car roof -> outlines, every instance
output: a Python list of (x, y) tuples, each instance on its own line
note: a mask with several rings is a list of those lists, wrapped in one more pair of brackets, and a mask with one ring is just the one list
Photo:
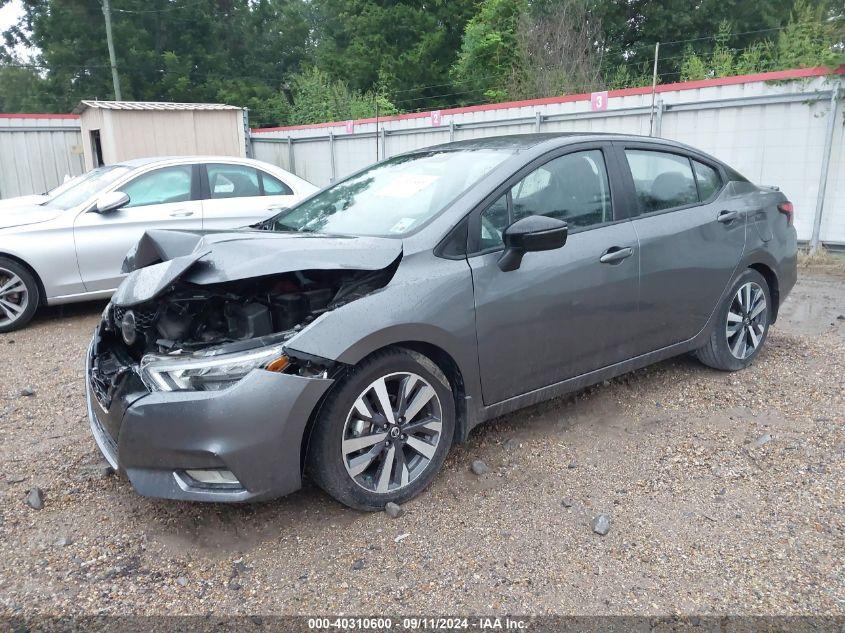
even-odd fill
[(166, 156), (148, 157), (129, 159), (116, 164), (122, 166), (133, 168), (143, 167), (151, 164), (169, 162), (179, 163), (180, 162), (202, 163), (215, 162), (235, 162), (247, 164), (257, 164), (262, 162), (243, 157), (229, 156), (199, 155), (184, 155), (182, 156)]
[(639, 142), (645, 142), (693, 150), (694, 148), (677, 142), (661, 138), (645, 136), (613, 133), (581, 132), (561, 132), (559, 133), (544, 133), (518, 134), (502, 136), (494, 136), (456, 141), (442, 144), (415, 151), (427, 151), (495, 149), (510, 149), (516, 151), (529, 149), (539, 145), (547, 145), (553, 147), (578, 142), (597, 140), (608, 141), (617, 140)]

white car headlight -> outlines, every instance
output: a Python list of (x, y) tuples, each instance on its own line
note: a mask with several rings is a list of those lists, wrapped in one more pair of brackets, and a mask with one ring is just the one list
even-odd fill
[(269, 371), (282, 372), (289, 363), (280, 345), (231, 353), (209, 353), (193, 355), (176, 356), (146, 355), (141, 362), (141, 376), (146, 385), (152, 390), (169, 391), (200, 390), (206, 391), (221, 390), (233, 385), (254, 369), (264, 369)]

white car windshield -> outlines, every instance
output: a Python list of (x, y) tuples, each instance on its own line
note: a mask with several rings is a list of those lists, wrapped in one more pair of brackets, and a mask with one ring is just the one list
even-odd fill
[(480, 149), (472, 150), (422, 152), (389, 159), (345, 180), (267, 221), (266, 225), (270, 230), (392, 237), (401, 237), (413, 231), (435, 216), (513, 152), (501, 150)]
[(104, 189), (109, 185), (130, 172), (132, 168), (118, 165), (116, 166), (105, 166), (97, 168), (80, 177), (73, 185), (60, 192), (56, 196), (51, 195), (49, 200), (44, 205), (45, 207), (56, 208), (65, 210), (81, 204)]

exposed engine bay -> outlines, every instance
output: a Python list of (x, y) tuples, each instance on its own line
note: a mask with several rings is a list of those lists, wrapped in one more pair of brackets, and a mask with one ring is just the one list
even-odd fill
[(398, 264), (399, 259), (382, 270), (321, 270), (301, 271), (215, 284), (204, 285), (178, 280), (167, 291), (149, 301), (129, 307), (114, 305), (104, 323), (106, 331), (123, 341), (130, 356), (138, 360), (147, 353), (170, 354), (181, 351), (192, 352), (208, 347), (274, 335), (276, 341), (285, 341), (325, 312), (339, 307), (385, 286), (391, 279)]

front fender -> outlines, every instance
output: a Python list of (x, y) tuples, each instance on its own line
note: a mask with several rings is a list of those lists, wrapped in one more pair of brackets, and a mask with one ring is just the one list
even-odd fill
[(422, 343), (438, 347), (451, 357), (461, 372), (467, 395), (479, 402), (480, 386), (478, 371), (474, 297), (470, 269), (465, 260), (445, 260), (426, 252), (403, 258), (391, 282), (382, 289), (322, 315), (286, 344), (288, 350), (353, 365), (377, 350), (400, 343)]

